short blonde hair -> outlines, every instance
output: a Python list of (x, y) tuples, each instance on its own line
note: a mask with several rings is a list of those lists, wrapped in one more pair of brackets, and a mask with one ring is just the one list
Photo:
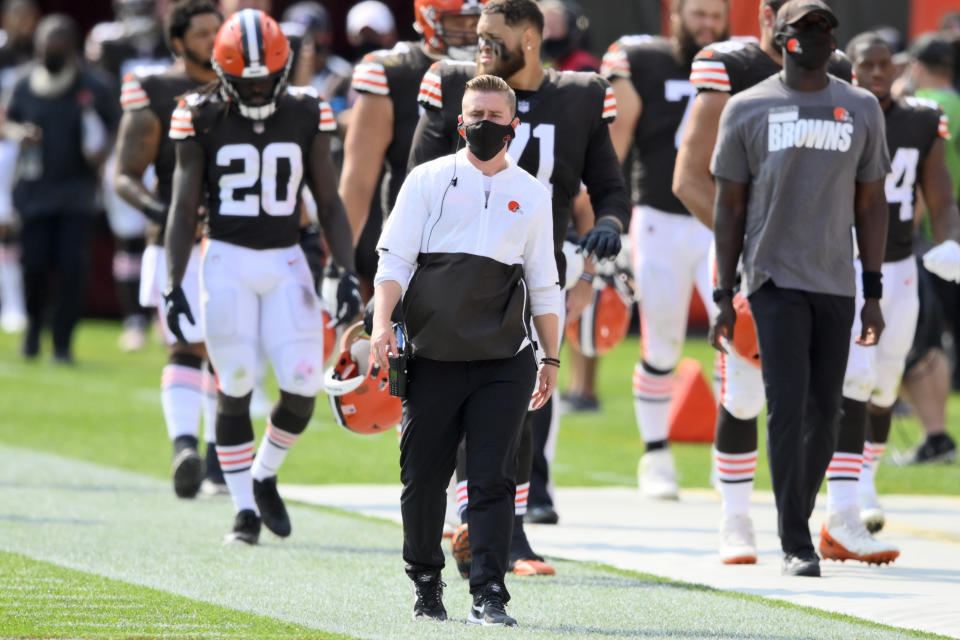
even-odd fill
[(476, 76), (467, 82), (465, 88), (465, 96), (468, 91), (481, 92), (493, 92), (502, 94), (505, 97), (510, 108), (511, 116), (516, 116), (517, 102), (516, 95), (512, 88), (500, 77), (487, 74)]

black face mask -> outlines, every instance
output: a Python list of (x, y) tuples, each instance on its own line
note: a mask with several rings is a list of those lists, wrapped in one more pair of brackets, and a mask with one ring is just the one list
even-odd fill
[(463, 126), (468, 149), (481, 161), (488, 161), (498, 154), (504, 147), (507, 142), (514, 137), (514, 129), (510, 124), (501, 125), (489, 120), (482, 120), (475, 123)]
[(784, 36), (784, 51), (801, 67), (810, 71), (823, 68), (834, 51), (835, 45), (832, 33), (816, 29), (800, 30)]
[(43, 64), (49, 73), (56, 74), (63, 70), (67, 62), (67, 56), (63, 53), (47, 53), (43, 59)]

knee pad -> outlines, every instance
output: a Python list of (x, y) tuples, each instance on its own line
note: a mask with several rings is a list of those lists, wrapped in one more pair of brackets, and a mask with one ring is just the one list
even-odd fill
[(843, 396), (857, 401), (864, 402), (869, 400), (873, 392), (876, 382), (875, 373), (869, 363), (849, 363), (843, 384)]
[(870, 397), (870, 401), (874, 406), (885, 409), (891, 407), (895, 402), (897, 398), (900, 382), (903, 372), (904, 360), (878, 359), (877, 364), (876, 378), (873, 391)]
[(250, 394), (254, 388), (256, 369), (256, 352), (253, 346), (242, 343), (223, 345), (216, 345), (215, 350), (213, 344), (208, 343), (213, 363), (218, 375), (219, 387), (224, 393), (234, 397), (240, 397)]
[(323, 357), (322, 342), (315, 342), (305, 342), (289, 343), (278, 347), (271, 352), (270, 359), (274, 365), (277, 382), (280, 388), (290, 394), (313, 397), (323, 388)]

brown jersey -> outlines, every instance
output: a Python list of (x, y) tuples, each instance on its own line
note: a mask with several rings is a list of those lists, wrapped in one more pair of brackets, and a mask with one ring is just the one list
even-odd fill
[(205, 174), (208, 214), (206, 237), (254, 249), (280, 248), (297, 244), (299, 236), (300, 194), (311, 148), (317, 132), (333, 132), (337, 128), (332, 110), (311, 87), (289, 87), (278, 99), (276, 111), (266, 120), (258, 121), (243, 117), (235, 107), (218, 93), (190, 94), (181, 101), (171, 117), (170, 138), (181, 141), (194, 140), (202, 146), (206, 159)]

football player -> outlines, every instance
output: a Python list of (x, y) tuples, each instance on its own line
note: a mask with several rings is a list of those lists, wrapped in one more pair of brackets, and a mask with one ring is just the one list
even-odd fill
[[(377, 214), (368, 224), (372, 212), (390, 212), (407, 172), (407, 159), (420, 112), (417, 97), (421, 79), (431, 64), (445, 57), (462, 60), (473, 60), (476, 50), (476, 26), (483, 0), (414, 0), (415, 28), (422, 36), (422, 40), (414, 42), (399, 42), (392, 49), (369, 53), (354, 67), (351, 88), (360, 95), (351, 109), (351, 121), (355, 125), (348, 127), (344, 145), (344, 163), (339, 185), (339, 192), (350, 221), (357, 252), (358, 270), (366, 280), (372, 280), (377, 264), (375, 246), (382, 223)], [(380, 198), (373, 202), (379, 185)]]
[[(290, 521), (276, 487), (278, 468), (309, 422), (323, 378), (323, 316), (305, 254), (298, 244), (301, 188), (305, 180), (317, 203), (320, 222), (342, 275), (337, 293), (341, 324), (359, 314), (360, 296), (354, 276), (349, 225), (336, 192), (336, 180), (329, 149), (331, 132), (336, 128), (331, 108), (310, 88), (290, 89), (286, 83), (292, 59), (288, 41), (273, 18), (251, 8), (232, 15), (217, 33), (212, 62), (218, 81), (184, 97), (171, 117), (170, 137), (177, 141), (171, 212), (165, 236), (168, 276), (164, 308), (169, 329), (183, 342), (180, 315), (196, 324), (183, 287), (197, 228), (199, 207), (206, 192), (207, 218), (200, 261), (201, 290), (199, 316), (208, 353), (218, 375), (217, 455), (238, 514), (227, 539), (256, 544), (262, 523), (281, 538), (291, 533)], [(268, 419), (266, 434), (254, 458), (254, 434), (249, 411), (257, 354), (261, 345), (271, 361), (281, 394)]]
[[(893, 50), (879, 33), (867, 32), (853, 38), (846, 49), (859, 85), (875, 94), (884, 112), (891, 167), (885, 185), (890, 217), (883, 267), (884, 293), (880, 301), (886, 326), (876, 348), (869, 349), (852, 342), (844, 382), (843, 415), (837, 449), (827, 471), (828, 519), (821, 533), (820, 552), (829, 557), (869, 561), (872, 555), (883, 551), (871, 537), (864, 537), (864, 524), (873, 532), (884, 525), (884, 514), (877, 497), (874, 481), (876, 465), (883, 453), (891, 425), (891, 412), (916, 328), (919, 308), (917, 263), (914, 257), (914, 207), (918, 186), (930, 213), (933, 237), (941, 243), (923, 255), (924, 266), (935, 275), (947, 281), (960, 282), (960, 214), (953, 196), (953, 184), (945, 162), (945, 139), (949, 139), (947, 119), (935, 102), (912, 97), (899, 102), (890, 96), (894, 77)], [(858, 281), (858, 305), (862, 300), (861, 286)], [(860, 331), (857, 318), (853, 331)]]
[[(166, 282), (166, 267), (162, 241), (171, 194), (174, 165), (174, 142), (168, 135), (171, 117), (179, 97), (217, 79), (211, 61), (215, 36), (223, 21), (213, 0), (182, 0), (172, 7), (166, 21), (168, 42), (178, 59), (171, 67), (160, 73), (132, 72), (125, 77), (121, 95), (122, 117), (116, 146), (117, 172), (115, 179), (117, 194), (149, 219), (148, 243), (142, 262), (140, 304), (151, 308), (162, 308), (162, 295)], [(193, 497), (200, 488), (204, 473), (197, 446), (198, 427), (202, 412), (206, 427), (206, 488), (211, 492), (226, 491), (215, 450), (216, 383), (212, 369), (203, 362), (206, 357), (200, 326), (184, 325), (181, 330), (187, 343), (181, 343), (164, 325), (164, 334), (169, 350), (161, 381), (161, 399), (169, 437), (175, 447), (172, 471), (175, 493), (181, 497)], [(191, 254), (183, 287), (191, 307), (199, 308), (199, 247), (195, 245)], [(154, 165), (158, 183), (156, 192), (147, 190), (142, 177), (150, 165)], [(160, 314), (161, 326), (166, 321)]]
[(671, 37), (626, 36), (613, 43), (604, 57), (601, 73), (611, 82), (618, 103), (618, 117), (609, 129), (620, 160), (624, 163), (633, 145), (638, 153), (633, 192), (638, 197), (630, 226), (634, 276), (640, 291), (641, 356), (633, 371), (633, 389), (636, 418), (647, 450), (638, 465), (638, 482), (642, 495), (650, 498), (677, 499), (678, 491), (674, 461), (668, 446), (668, 416), (672, 394), (672, 376), (684, 343), (691, 290), (696, 287), (702, 300), (709, 300), (711, 289), (708, 264), (711, 235), (673, 194), (670, 187), (676, 155), (695, 90), (689, 79), (692, 60), (701, 48), (728, 36), (728, 6), (726, 0), (675, 0), (671, 11)]
[[(90, 32), (85, 43), (85, 55), (88, 61), (108, 75), (119, 96), (124, 76), (136, 70), (142, 73), (162, 70), (169, 66), (171, 59), (154, 0), (113, 0), (116, 21), (97, 23)], [(121, 349), (129, 351), (144, 348), (146, 341), (147, 311), (139, 303), (141, 260), (146, 244), (147, 220), (142, 213), (118, 196), (114, 182), (116, 158), (115, 151), (108, 158), (105, 164), (102, 184), (103, 204), (111, 230), (115, 237), (115, 248), (112, 267), (119, 301), (124, 318), (124, 330), (119, 339)]]
[[(673, 178), (673, 192), (695, 218), (712, 230), (716, 188), (709, 166), (715, 143), (721, 113), (730, 97), (766, 79), (782, 68), (782, 56), (774, 41), (775, 15), (786, 0), (759, 0), (760, 43), (734, 39), (712, 44), (699, 52), (692, 63), (690, 79), (697, 92), (693, 101), (677, 155)], [(723, 518), (720, 525), (720, 559), (727, 564), (756, 563), (756, 550), (753, 525), (749, 515), (749, 502), (753, 487), (757, 457), (757, 417), (763, 408), (765, 393), (760, 369), (728, 348), (728, 353), (719, 355), (720, 399), (714, 445), (714, 469), (721, 496)], [(851, 65), (844, 55), (835, 52), (828, 66), (829, 72), (847, 81), (851, 80)]]
[[(477, 62), (446, 61), (433, 64), (423, 78), (418, 99), (424, 108), (410, 152), (409, 167), (452, 152), (459, 146), (458, 119), (466, 81), (479, 73), (500, 76), (517, 92), (519, 124), (515, 138), (510, 141), (509, 154), (523, 168), (552, 189), (555, 254), (562, 280), (566, 271), (562, 245), (571, 221), (573, 200), (580, 192), (582, 182), (587, 186), (597, 221), (580, 242), (588, 256), (595, 251), (598, 258), (614, 257), (620, 250), (620, 234), (627, 226), (629, 203), (616, 155), (610, 139), (608, 124), (616, 115), (616, 102), (608, 83), (594, 73), (564, 72), (544, 68), (540, 59), (543, 15), (533, 0), (493, 0), (484, 5), (477, 28), (480, 40)], [(526, 575), (555, 572), (530, 547), (523, 530), (532, 457), (531, 416), (527, 414), (518, 459), (516, 510), (510, 564), (515, 573)], [(458, 467), (458, 494), (462, 513), (466, 514), (467, 476), (462, 460)], [(466, 531), (462, 526), (453, 540), (455, 546)]]

